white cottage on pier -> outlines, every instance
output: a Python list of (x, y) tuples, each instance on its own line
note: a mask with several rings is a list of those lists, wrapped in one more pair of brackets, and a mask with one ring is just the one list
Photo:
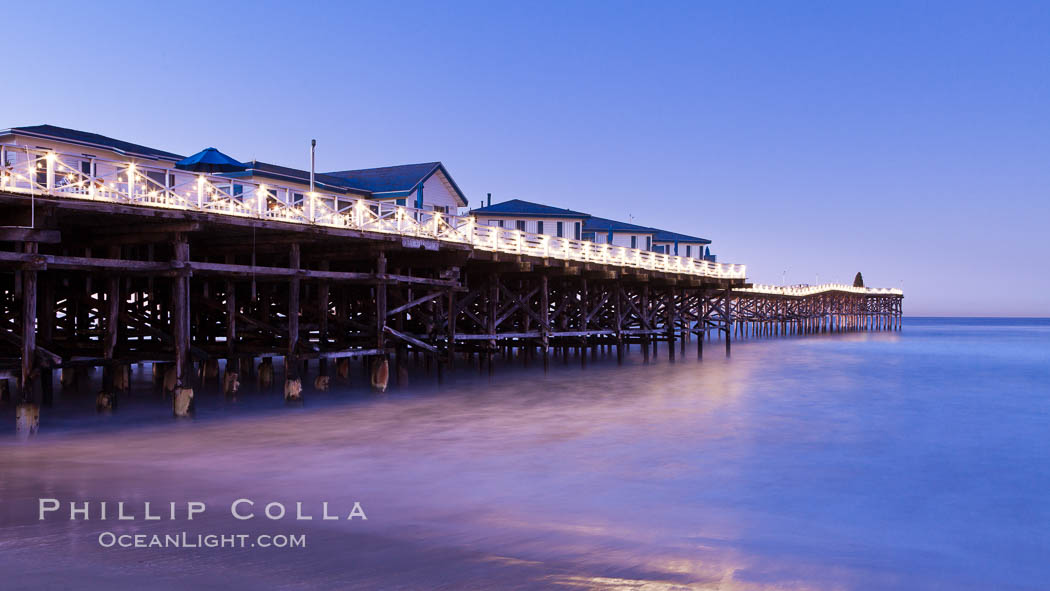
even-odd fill
[[(161, 189), (169, 189), (193, 179), (190, 175), (175, 166), (185, 156), (93, 133), (50, 125), (34, 125), (0, 130), (0, 169), (25, 175), (25, 166), (34, 165), (37, 185), (48, 185), (46, 166), (40, 154), (51, 152), (61, 154), (60, 166), (52, 172), (52, 182), (61, 184), (66, 177), (76, 177), (78, 182), (127, 182), (115, 173), (130, 162), (142, 167), (145, 185)], [(323, 195), (345, 195), (454, 214), (469, 202), (441, 161), (367, 169), (347, 170), (315, 174), (315, 190)], [(310, 189), (310, 171), (255, 161), (243, 162), (243, 170), (216, 174), (231, 180), (225, 188), (235, 195), (244, 188), (239, 182), (265, 185), (271, 199), (293, 205), (301, 204)]]
[(711, 241), (707, 239), (611, 219), (596, 217), (586, 213), (518, 199), (512, 199), (501, 203), (487, 205), (470, 211), (479, 224), (517, 229), (521, 231), (592, 241), (599, 244), (608, 244), (694, 258), (700, 260), (715, 260), (709, 249)]
[(558, 237), (582, 239), (584, 222), (592, 216), (582, 212), (516, 199), (507, 201), (475, 209), (470, 212), (479, 224), (517, 229), (521, 231)]

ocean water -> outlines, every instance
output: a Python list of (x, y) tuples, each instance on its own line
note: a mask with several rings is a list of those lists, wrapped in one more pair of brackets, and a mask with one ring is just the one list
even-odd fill
[[(3, 589), (75, 588), (80, 589), (701, 589), (1044, 589), (1050, 586), (1050, 320), (908, 319), (903, 331), (739, 341), (728, 360), (715, 342), (697, 362), (694, 348), (672, 365), (663, 353), (647, 366), (635, 351), (621, 368), (608, 358), (587, 366), (554, 364), (550, 373), (518, 363), (499, 369), (493, 379), (464, 368), (439, 389), (417, 371), (410, 387), (383, 395), (367, 393), (359, 368), (351, 383), (322, 394), (309, 391), (304, 405), (285, 407), (278, 392), (245, 391), (232, 401), (211, 390), (198, 391), (196, 419), (172, 420), (168, 403), (139, 376), (135, 390), (112, 415), (96, 415), (90, 391), (63, 394), (43, 415), (40, 434), (26, 443), (14, 440), (12, 406), (0, 406), (0, 569)], [(305, 534), (306, 548), (104, 548), (98, 542), (102, 533), (145, 534)], [(275, 500), (293, 512), (298, 501), (313, 520), (267, 520), (262, 508)], [(98, 520), (98, 501), (125, 501), (137, 520)], [(144, 521), (141, 507), (146, 500), (165, 508), (176, 501), (178, 518)], [(368, 520), (322, 520), (322, 502), (345, 517), (357, 501)], [(238, 521), (229, 507), (239, 497), (253, 500), (256, 518)], [(91, 520), (69, 520), (68, 501), (93, 502)], [(63, 509), (38, 520), (40, 497), (60, 499)], [(207, 512), (186, 520), (187, 501), (205, 502)]]

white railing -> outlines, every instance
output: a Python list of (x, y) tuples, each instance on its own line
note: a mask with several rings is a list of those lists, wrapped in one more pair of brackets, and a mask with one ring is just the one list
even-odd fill
[(735, 289), (734, 292), (752, 293), (774, 295), (801, 296), (808, 296), (828, 292), (844, 292), (868, 295), (903, 295), (903, 290), (895, 288), (877, 288), (859, 287), (843, 284), (823, 284), (817, 285), (778, 286), (768, 285), (754, 285), (749, 288)]
[(477, 224), (473, 216), (458, 216), (337, 194), (317, 192), (310, 194), (294, 187), (191, 172), (139, 163), (62, 153), (23, 146), (0, 144), (0, 191), (214, 213), (303, 224), (414, 236), (471, 245), (478, 249), (718, 278), (746, 279), (746, 267), (586, 241), (555, 237)]

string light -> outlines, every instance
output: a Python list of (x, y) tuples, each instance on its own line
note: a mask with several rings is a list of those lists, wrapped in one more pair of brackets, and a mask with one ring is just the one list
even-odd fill
[[(49, 151), (28, 161), (27, 174), (43, 169), (57, 161), (64, 168), (71, 171), (63, 176), (65, 181), (76, 187), (87, 186), (90, 198), (124, 199), (190, 210), (200, 209), (319, 225), (365, 229), (383, 232), (412, 232), (441, 239), (473, 244), (477, 247), (514, 252), (525, 250), (550, 254), (551, 236), (512, 230), (506, 233), (502, 228), (480, 225), (474, 216), (461, 217), (434, 211), (409, 214), (406, 207), (398, 206), (391, 211), (388, 204), (357, 199), (343, 213), (334, 211), (325, 204), (326, 199), (338, 205), (340, 197), (307, 192), (315, 218), (312, 222), (304, 209), (278, 201), (272, 211), (267, 206), (267, 186), (262, 184), (257, 187), (255, 200), (232, 195), (233, 187), (229, 178), (197, 174), (198, 195), (206, 195), (207, 201), (197, 203), (192, 190), (186, 190), (184, 199), (176, 189), (186, 185), (182, 182), (161, 191), (147, 189), (157, 183), (137, 170), (137, 164), (94, 159), (103, 166), (114, 166), (116, 180), (107, 181), (97, 177), (95, 182), (79, 178), (81, 173), (60, 160), (60, 154)], [(703, 261), (627, 248), (561, 237), (556, 243), (555, 255), (566, 260), (587, 260), (598, 258), (650, 269), (672, 269), (693, 274), (723, 278), (746, 279), (746, 266)], [(17, 186), (20, 180), (35, 188), (37, 184), (31, 177), (5, 171), (0, 177), (0, 184), (10, 191), (36, 190)], [(865, 293), (902, 293), (899, 289), (875, 290), (842, 286), (850, 291), (860, 289)], [(802, 288), (775, 288), (771, 286), (756, 286), (751, 290), (786, 289), (797, 291)], [(157, 168), (159, 174), (186, 174), (166, 168)], [(515, 239), (502, 245), (501, 234)], [(118, 182), (126, 182), (127, 189), (118, 189)], [(211, 183), (230, 188), (229, 194)], [(80, 157), (73, 154), (64, 154), (73, 161)], [(141, 190), (134, 190), (137, 183), (145, 183)], [(393, 224), (407, 219), (412, 221), (408, 224)]]

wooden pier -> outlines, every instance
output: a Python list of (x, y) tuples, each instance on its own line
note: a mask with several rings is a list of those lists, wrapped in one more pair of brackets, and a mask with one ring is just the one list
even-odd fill
[[(476, 225), (469, 219), (339, 196), (316, 195), (305, 207), (262, 202), (273, 187), (256, 187), (236, 196), (221, 178), (193, 175), (183, 196), (174, 175), (163, 174), (165, 187), (151, 189), (148, 167), (126, 162), (110, 179), (82, 178), (61, 168), (62, 155), (26, 153), (27, 160), (0, 169), (0, 298), (0, 383), (17, 380), (20, 399), (50, 403), (56, 382), (71, 386), (79, 368), (103, 367), (100, 407), (112, 407), (128, 387), (128, 365), (153, 362), (172, 391), (189, 391), (200, 379), (219, 379), (219, 359), (229, 382), (272, 375), (272, 358), (284, 359), (286, 395), (293, 398), (328, 381), (302, 382), (304, 375), (346, 376), (352, 360), (375, 381), (401, 381), (410, 358), (421, 359), (441, 380), (446, 372), (469, 367), (492, 373), (497, 355), (514, 355), (544, 367), (576, 357), (583, 366), (601, 353), (623, 358), (632, 346), (647, 360), (661, 349), (671, 361), (693, 344), (702, 358), (704, 341), (718, 334), (728, 355), (733, 338), (859, 330), (900, 330), (901, 291), (828, 286), (813, 288), (765, 288), (749, 285), (742, 267)], [(256, 203), (245, 197), (254, 191), (261, 196)]]

